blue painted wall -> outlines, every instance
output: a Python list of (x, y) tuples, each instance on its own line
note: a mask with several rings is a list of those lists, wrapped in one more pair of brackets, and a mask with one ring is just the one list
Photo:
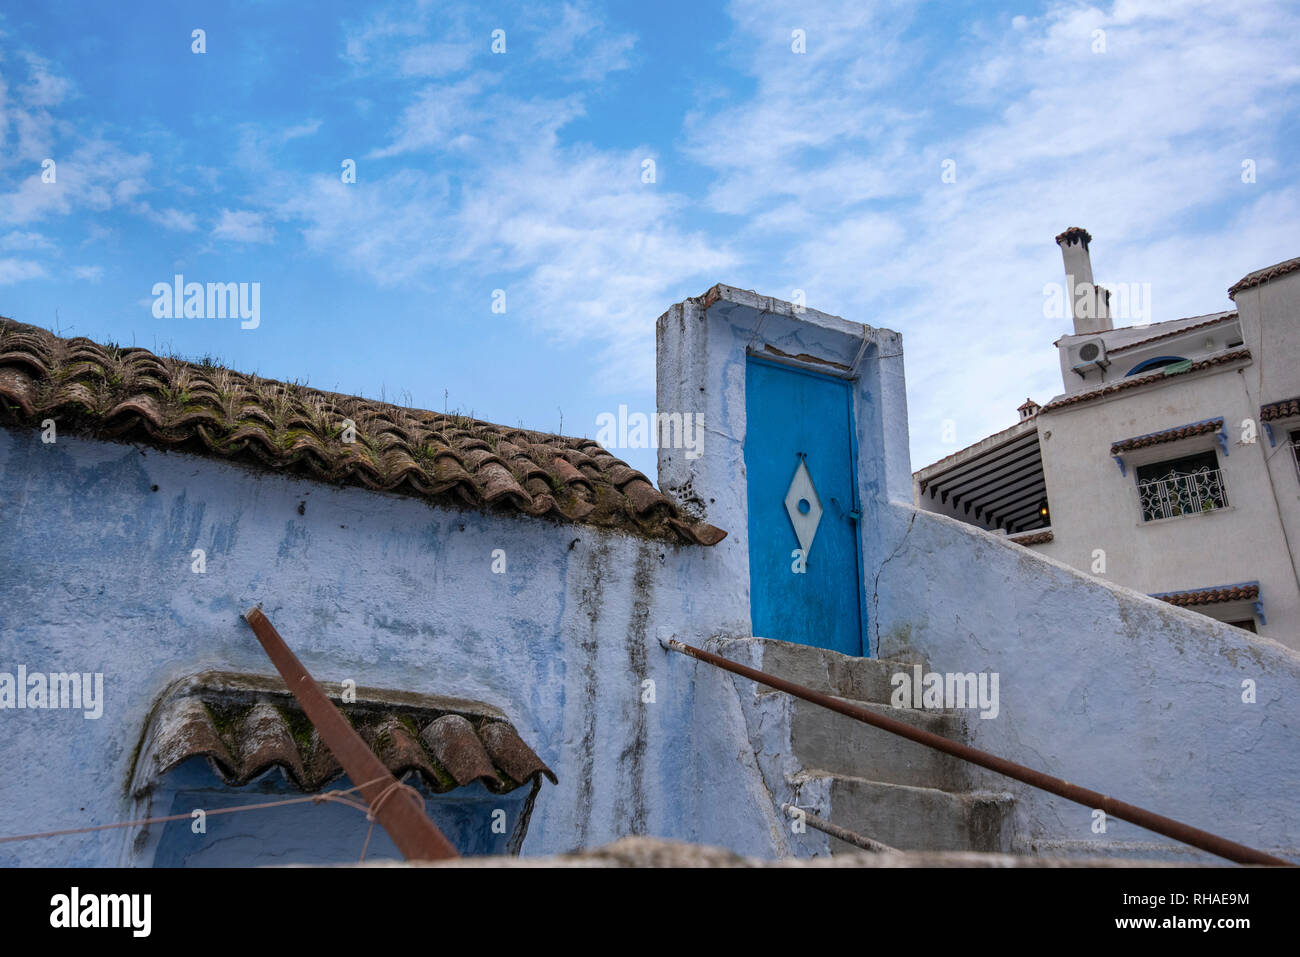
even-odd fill
[[(37, 433), (0, 428), (0, 670), (103, 672), (106, 701), (98, 721), (67, 710), (0, 710), (0, 835), (92, 825), (169, 812), (193, 782), (171, 782), (141, 807), (126, 794), (136, 744), (157, 696), (179, 677), (207, 670), (273, 672), (240, 614), (257, 601), (318, 679), (479, 699), (501, 708), (561, 781), (539, 795), (524, 854), (558, 853), (637, 833), (709, 843), (762, 857), (799, 851), (777, 806), (786, 782), (763, 775), (749, 734), (741, 692), (730, 676), (659, 648), (658, 637), (674, 635), (692, 643), (751, 634), (745, 445), (747, 349), (764, 321), (768, 343), (790, 355), (833, 353), (842, 365), (864, 357), (852, 393), (864, 587), (870, 647), (883, 656), (920, 657), (938, 671), (1001, 673), (1000, 718), (972, 723), (976, 745), (1251, 843), (1299, 842), (1300, 749), (1295, 748), (1300, 654), (1082, 574), (964, 524), (912, 509), (901, 342), (895, 334), (816, 314), (818, 325), (763, 297), (731, 291), (752, 304), (686, 302), (659, 320), (661, 411), (705, 411), (707, 440), (700, 460), (660, 448), (661, 485), (731, 534), (712, 550), (665, 545), (580, 526), (436, 508), (410, 498), (319, 485), (186, 455), (68, 436), (45, 446)], [(0, 846), (0, 864), (150, 864), (154, 837), (106, 832)], [(1089, 840), (1090, 815), (1020, 788), (1017, 820), (1027, 842)], [(492, 575), (492, 552), (506, 550), (507, 573)], [(1241, 701), (1246, 678), (1260, 689), (1256, 705)], [(206, 574), (191, 571), (195, 548), (206, 550)]]
[[(519, 732), (559, 776), (560, 786), (542, 785), (523, 853), (562, 852), (636, 833), (708, 842), (762, 855), (779, 850), (777, 815), (754, 762), (736, 761), (748, 738), (729, 683), (695, 680), (692, 664), (658, 647), (660, 630), (697, 642), (748, 629), (748, 600), (713, 549), (680, 547), (550, 521), (440, 509), (410, 498), (305, 482), (197, 457), (64, 435), (48, 446), (34, 433), (0, 428), (0, 670), (103, 672), (106, 703), (99, 721), (66, 710), (0, 710), (0, 835), (100, 824), (171, 811), (169, 799), (138, 807), (125, 793), (135, 747), (156, 697), (179, 677), (210, 669), (274, 674), (240, 613), (256, 601), (318, 679), (484, 700), (504, 710)], [(109, 832), (0, 846), (0, 865), (149, 863), (127, 833)], [(492, 552), (501, 547), (507, 554), (507, 573), (492, 574)], [(206, 574), (191, 571), (195, 548), (206, 550)], [(655, 682), (655, 701), (645, 702), (647, 679)]]

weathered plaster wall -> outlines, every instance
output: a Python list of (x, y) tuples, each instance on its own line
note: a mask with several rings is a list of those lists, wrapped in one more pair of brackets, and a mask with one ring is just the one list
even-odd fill
[[(660, 544), (580, 526), (439, 509), (417, 500), (296, 480), (185, 455), (61, 435), (56, 444), (42, 445), (38, 434), (0, 429), (0, 670), (104, 672), (106, 707), (99, 721), (61, 710), (0, 710), (0, 835), (126, 820), (125, 788), (137, 740), (156, 697), (178, 677), (208, 669), (275, 673), (240, 614), (256, 601), (318, 679), (479, 699), (504, 709), (522, 736), (557, 773), (561, 785), (543, 784), (523, 853), (554, 853), (635, 833), (704, 841), (755, 854), (771, 854), (771, 803), (754, 768), (742, 759), (748, 740), (730, 682), (691, 679), (692, 668), (657, 646), (656, 628), (699, 641), (747, 623), (747, 599), (718, 550)], [(113, 864), (129, 860), (121, 831), (0, 846), (0, 864)], [(206, 549), (206, 574), (190, 570), (194, 548)], [(492, 574), (492, 551), (506, 550), (507, 573)], [(656, 681), (656, 704), (642, 704), (642, 680)]]
[[(708, 521), (728, 530), (728, 538), (714, 547), (735, 581), (735, 597), (745, 610), (744, 619), (717, 635), (749, 635), (749, 517), (744, 452), (747, 430), (764, 424), (747, 422), (745, 389), (747, 357), (780, 358), (790, 366), (828, 375), (842, 375), (857, 366), (851, 385), (858, 471), (858, 499), (864, 503), (911, 500), (911, 481), (901, 335), (847, 320), (729, 286), (719, 285), (707, 295), (681, 302), (657, 319), (657, 398), (659, 411), (704, 412), (706, 435), (703, 457), (691, 460), (680, 450), (659, 448), (658, 469), (661, 488)], [(873, 508), (866, 505), (859, 539), (864, 573), (873, 560), (868, 548)], [(864, 610), (870, 622), (873, 582), (864, 577)]]
[[(1300, 489), (1293, 463), (1289, 474), (1274, 480), (1281, 494), (1275, 497), (1267, 462), (1288, 464), (1289, 452), (1272, 448), (1260, 429), (1254, 442), (1242, 442), (1242, 421), (1258, 418), (1259, 403), (1248, 383), (1257, 373), (1252, 364), (1238, 369), (1172, 377), (1168, 382), (1120, 393), (1109, 398), (1039, 414), (1038, 427), (1055, 539), (1034, 550), (1083, 570), (1092, 568), (1095, 548), (1104, 550), (1106, 562), (1104, 577), (1149, 594), (1259, 580), (1266, 620), (1259, 633), (1300, 648), (1300, 591), (1279, 510), (1279, 501), (1296, 502)], [(1135, 467), (1212, 449), (1222, 470), (1229, 508), (1148, 522), (1141, 519)], [(1126, 456), (1127, 473), (1123, 475), (1109, 453), (1111, 443), (1142, 434), (1222, 416), (1228, 441), (1227, 455), (1212, 434), (1138, 450)]]
[[(939, 672), (999, 672), (1001, 715), (967, 721), (975, 746), (1245, 842), (1276, 848), (1300, 847), (1300, 715), (1300, 657), (1279, 645), (1074, 571), (988, 533), (912, 507), (900, 339), (890, 331), (869, 329), (854, 392), (862, 501), (863, 577), (871, 654), (924, 660)], [(671, 450), (660, 449), (660, 481), (732, 533), (719, 549), (742, 583), (748, 580), (744, 442), (745, 431), (744, 358), (774, 345), (787, 354), (849, 364), (865, 327), (732, 288), (719, 286), (722, 295), (685, 301), (658, 320), (659, 406), (666, 411), (705, 411), (708, 438), (703, 459), (689, 460)], [(1147, 842), (1153, 835), (1121, 822), (1111, 822), (1105, 835), (1093, 834), (1090, 810), (1013, 784), (1017, 799), (1018, 828), (1023, 844), (1070, 848), (1070, 842)], [(791, 757), (772, 745), (782, 703), (773, 699), (743, 702), (757, 758), (773, 794), (786, 796)], [(1242, 680), (1256, 681), (1258, 703), (1242, 704)], [(976, 786), (1005, 789), (1008, 779), (982, 773)], [(714, 681), (709, 669), (699, 668), (697, 681)], [(1119, 431), (1105, 442), (1135, 433)]]
[[(1279, 645), (1095, 579), (949, 518), (919, 512), (911, 506), (901, 341), (895, 333), (868, 328), (854, 392), (862, 501), (863, 583), (871, 654), (926, 660), (939, 672), (999, 671), (1002, 712), (997, 719), (969, 719), (973, 743), (991, 752), (1244, 841), (1277, 848), (1300, 846), (1300, 715), (1300, 657)], [(721, 547), (742, 583), (748, 580), (744, 438), (752, 424), (745, 420), (744, 358), (773, 346), (785, 353), (848, 365), (865, 327), (729, 287), (719, 287), (720, 294), (680, 303), (658, 320), (660, 410), (705, 410), (708, 434), (703, 460), (660, 449), (660, 477), (665, 487), (694, 500), (702, 515), (733, 533)], [(1121, 822), (1111, 822), (1105, 835), (1094, 835), (1089, 810), (1014, 784), (1021, 840), (1068, 848), (1071, 841), (1147, 842), (1153, 835)], [(771, 793), (787, 797), (791, 758), (772, 743), (783, 722), (780, 696), (742, 703), (758, 759)], [(1241, 681), (1256, 680), (1258, 703), (1241, 703)], [(983, 773), (976, 785), (1004, 790), (1008, 779)], [(1105, 443), (1136, 433), (1113, 425)], [(713, 681), (709, 668), (699, 668), (699, 681)]]
[[(926, 659), (934, 670), (1001, 674), (999, 718), (967, 721), (976, 746), (1245, 842), (1280, 850), (1300, 846), (1300, 656), (1284, 647), (1097, 580), (967, 525), (912, 508), (899, 337), (732, 289), (722, 301), (689, 300), (660, 318), (659, 409), (707, 413), (703, 459), (660, 449), (661, 485), (732, 534), (713, 549), (661, 545), (580, 526), (438, 509), (409, 498), (325, 486), (183, 455), (69, 437), (45, 446), (37, 434), (0, 429), (0, 670), (103, 671), (108, 702), (98, 722), (69, 711), (0, 711), (0, 835), (124, 820), (133, 750), (155, 697), (180, 676), (209, 669), (272, 672), (240, 613), (257, 601), (317, 678), (479, 699), (500, 707), (561, 780), (542, 788), (523, 853), (557, 853), (637, 833), (718, 844), (744, 854), (793, 853), (776, 805), (787, 793), (788, 756), (774, 750), (763, 723), (781, 719), (779, 702), (743, 700), (731, 676), (662, 650), (655, 639), (672, 634), (694, 644), (750, 633), (745, 473), (744, 355), (756, 343), (847, 364), (862, 353), (854, 403), (861, 469), (863, 582), (873, 654)], [(1015, 785), (1023, 843), (1147, 840), (1151, 835), (1118, 822), (1097, 836), (1087, 809)], [(0, 865), (110, 863), (129, 861), (123, 834), (106, 833), (0, 846)], [(206, 574), (190, 571), (194, 548), (207, 550)], [(506, 551), (507, 573), (492, 575), (492, 551)], [(1245, 678), (1257, 683), (1257, 704), (1240, 701)], [(646, 678), (655, 680), (655, 704), (641, 702)]]
[[(878, 543), (880, 654), (884, 657), (923, 657), (936, 672), (999, 672), (1001, 708), (997, 718), (968, 720), (971, 743), (979, 748), (1253, 846), (1300, 856), (1300, 654), (1282, 645), (1096, 579), (953, 519), (898, 503), (881, 509)], [(1042, 850), (1089, 842), (1160, 841), (1151, 833), (1112, 819), (1105, 835), (1092, 833), (1090, 810), (983, 771), (986, 785), (1011, 788), (1017, 796), (1019, 839)], [(1243, 703), (1243, 680), (1255, 683), (1257, 702)]]
[[(1249, 416), (1256, 418), (1262, 405), (1285, 400), (1300, 394), (1300, 272), (1294, 272), (1239, 292), (1236, 297), (1245, 346), (1252, 351), (1252, 363), (1243, 373), (1243, 384), (1252, 401)], [(1300, 427), (1300, 419), (1290, 418), (1273, 423), (1273, 446), (1260, 426), (1256, 454), (1265, 459), (1269, 489), (1281, 521), (1281, 530), (1289, 551), (1291, 562), (1289, 568), (1293, 581), (1298, 581), (1297, 568), (1300, 564), (1300, 485), (1294, 457), (1287, 448), (1289, 432)], [(1293, 647), (1300, 647), (1300, 596), (1298, 592), (1289, 635), (1277, 634), (1278, 638)]]

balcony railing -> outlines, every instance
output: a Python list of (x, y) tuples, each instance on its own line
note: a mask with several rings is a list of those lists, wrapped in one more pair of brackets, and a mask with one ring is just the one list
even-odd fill
[(1159, 479), (1138, 483), (1139, 499), (1143, 521), (1148, 521), (1206, 512), (1224, 508), (1229, 505), (1221, 469), (1206, 468), (1190, 473), (1171, 473)]

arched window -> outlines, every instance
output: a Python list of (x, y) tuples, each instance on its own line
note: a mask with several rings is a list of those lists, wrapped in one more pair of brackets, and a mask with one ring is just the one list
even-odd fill
[[(357, 861), (371, 826), (362, 812), (338, 803), (309, 801), (238, 813), (217, 814), (222, 809), (314, 795), (352, 785), (290, 692), (277, 678), (206, 672), (180, 681), (165, 692), (145, 731), (132, 776), (137, 819), (178, 815), (181, 819), (147, 826), (131, 836), (131, 865), (178, 867), (348, 863)], [(322, 685), (388, 771), (420, 792), (427, 814), (462, 855), (518, 854), (542, 778), (556, 778), (497, 709), (480, 702), (358, 687), (345, 703), (339, 685)], [(402, 857), (381, 827), (374, 828), (367, 847), (367, 859), (398, 859)]]
[(1177, 363), (1187, 361), (1185, 357), (1171, 356), (1162, 356), (1146, 360), (1135, 366), (1126, 373), (1126, 377), (1160, 368)]

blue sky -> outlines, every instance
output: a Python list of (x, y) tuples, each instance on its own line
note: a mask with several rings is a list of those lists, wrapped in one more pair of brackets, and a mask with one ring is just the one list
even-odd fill
[[(1227, 309), (1226, 287), (1247, 271), (1300, 254), (1296, 157), (1300, 144), (1300, 9), (1292, 2), (940, 3), (367, 4), (69, 3), (47, 0), (0, 14), (0, 314), (62, 332), (221, 361), (234, 369), (537, 429), (594, 436), (601, 412), (654, 409), (654, 319), (671, 305), (720, 281), (788, 300), (800, 288), (810, 306), (904, 334), (914, 469), (1013, 422), (1025, 396), (1043, 401), (1062, 390), (1053, 340), (1067, 329), (1043, 313), (1043, 288), (1063, 273), (1054, 235), (1071, 224), (1089, 228), (1097, 280), (1151, 284), (1154, 321)], [(261, 323), (153, 317), (151, 288), (179, 273), (192, 281), (261, 282)], [(653, 476), (653, 451), (619, 450)], [(356, 161), (356, 184), (340, 181), (343, 160)], [(492, 313), (492, 290), (506, 290), (506, 313)], [(206, 53), (192, 53), (192, 30), (205, 30)], [(41, 182), (44, 159), (56, 160), (56, 182)], [(806, 54), (792, 52), (794, 29), (806, 32)], [(656, 161), (656, 182), (642, 183), (644, 159)], [(496, 29), (505, 31), (506, 53), (490, 52)], [(1255, 183), (1242, 182), (1244, 161), (1255, 161)], [(955, 182), (942, 182), (943, 161), (952, 159)]]

